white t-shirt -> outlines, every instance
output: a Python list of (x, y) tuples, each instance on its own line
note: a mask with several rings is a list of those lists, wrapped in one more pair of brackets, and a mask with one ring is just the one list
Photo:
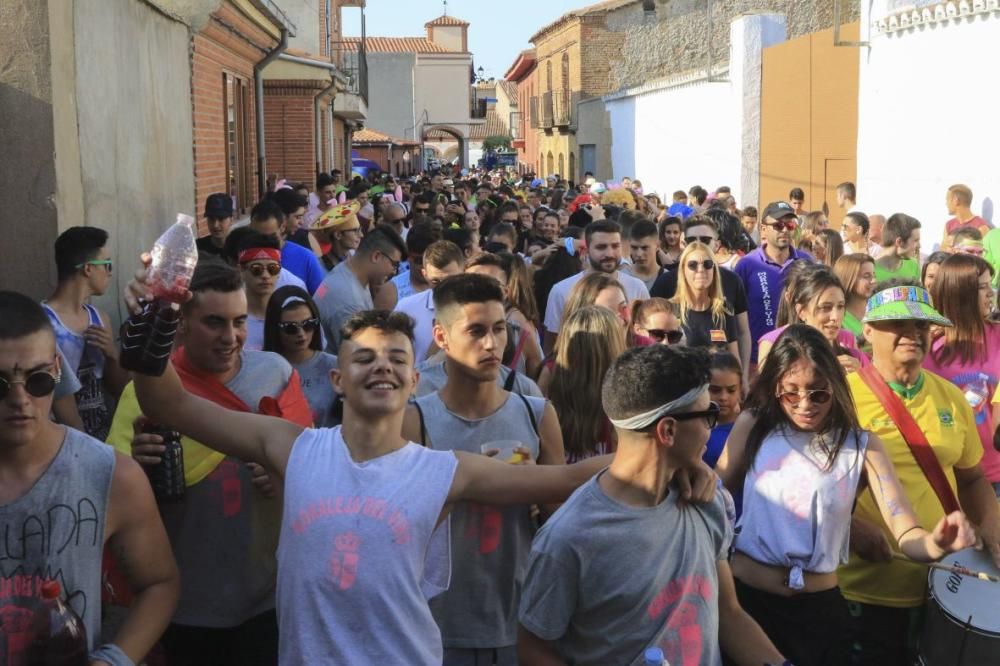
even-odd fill
[(431, 289), (426, 290), (406, 297), (398, 301), (394, 310), (408, 315), (415, 321), (414, 332), (415, 363), (420, 363), (427, 357), (427, 353), (433, 341), (432, 336), (435, 312)]
[[(564, 308), (569, 295), (576, 283), (585, 276), (586, 272), (580, 272), (555, 284), (552, 288), (548, 298), (544, 320), (546, 332), (555, 333), (559, 331)], [(621, 283), (625, 290), (626, 297), (630, 302), (636, 300), (644, 300), (650, 298), (649, 291), (643, 281), (622, 271), (618, 271), (611, 276)]]

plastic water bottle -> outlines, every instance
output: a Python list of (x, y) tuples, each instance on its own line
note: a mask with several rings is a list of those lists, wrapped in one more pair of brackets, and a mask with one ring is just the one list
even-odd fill
[(644, 655), (644, 666), (669, 666), (669, 663), (665, 657), (661, 648), (657, 647), (650, 647), (645, 650)]
[(61, 587), (57, 581), (47, 581), (41, 585), (42, 602), (32, 619), (31, 631), (33, 638), (28, 650), (26, 663), (32, 666), (88, 666), (88, 643), (85, 628), (82, 621), (76, 613), (60, 599)]
[(152, 261), (147, 276), (147, 283), (155, 299), (176, 303), (182, 302), (196, 267), (198, 256), (195, 233), (195, 221), (192, 217), (182, 214), (177, 214), (177, 221), (162, 234), (155, 242), (151, 253)]

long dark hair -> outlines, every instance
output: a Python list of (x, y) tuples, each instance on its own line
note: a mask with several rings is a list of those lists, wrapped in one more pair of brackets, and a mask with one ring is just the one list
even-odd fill
[(820, 332), (805, 324), (792, 324), (784, 331), (770, 352), (760, 374), (750, 389), (747, 407), (757, 418), (747, 437), (744, 472), (750, 469), (766, 437), (776, 429), (791, 425), (777, 395), (780, 382), (797, 361), (805, 361), (813, 367), (817, 376), (826, 378), (830, 385), (832, 406), (828, 416), (812, 440), (826, 456), (826, 469), (830, 469), (848, 437), (860, 429), (854, 403), (847, 382), (845, 373), (829, 343)]
[[(279, 325), (283, 311), (301, 305), (307, 306), (310, 311), (311, 318), (319, 319), (319, 311), (317, 305), (305, 290), (297, 286), (291, 285), (276, 289), (272, 294), (268, 302), (265, 314), (263, 350), (281, 354), (285, 353), (281, 339)], [(321, 335), (321, 330), (318, 326), (313, 332), (313, 336), (309, 348), (316, 351), (322, 350)], [(297, 299), (284, 306), (285, 302), (290, 298)]]
[(993, 276), (993, 267), (983, 259), (969, 254), (957, 253), (951, 255), (942, 262), (931, 293), (931, 299), (938, 311), (953, 322), (953, 326), (944, 329), (945, 344), (936, 351), (931, 351), (935, 361), (943, 365), (956, 360), (964, 364), (986, 361), (988, 351), (985, 341), (985, 319), (979, 309), (979, 300), (969, 296), (978, 293), (979, 278), (985, 273)]
[[(788, 296), (788, 303), (791, 321), (799, 321), (796, 311), (798, 306), (808, 309), (813, 302), (829, 288), (839, 288), (845, 296), (845, 304), (847, 300), (847, 294), (840, 280), (832, 270), (824, 264), (814, 264), (809, 269), (799, 273)], [(834, 339), (833, 346), (834, 351), (837, 355), (850, 353)]]

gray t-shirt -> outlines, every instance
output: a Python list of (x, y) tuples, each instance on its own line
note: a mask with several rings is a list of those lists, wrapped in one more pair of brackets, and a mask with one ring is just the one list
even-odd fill
[[(417, 368), (420, 373), (420, 377), (415, 396), (420, 397), (438, 391), (444, 387), (447, 381), (447, 374), (444, 362), (434, 359), (424, 363), (418, 364)], [(543, 397), (541, 390), (533, 380), (519, 372), (515, 377), (512, 391), (526, 396)], [(505, 387), (511, 370), (505, 366), (501, 366), (497, 382), (499, 386)]]
[[(181, 574), (181, 595), (173, 621), (184, 625), (214, 628), (234, 627), (275, 607), (276, 553), (281, 515), (281, 497), (266, 498), (253, 486), (251, 474), (244, 461), (227, 456), (208, 476), (198, 483), (188, 487), (183, 502), (160, 503), (160, 510)], [(255, 412), (262, 396), (278, 397), (287, 385), (292, 373), (291, 365), (277, 353), (246, 351), (241, 353), (242, 368), (225, 386)]]
[(4, 657), (3, 664), (27, 664), (25, 650), (30, 643), (30, 617), (41, 606), (41, 585), (52, 578), (62, 586), (61, 598), (83, 619), (89, 645), (92, 649), (100, 638), (101, 616), (101, 567), (110, 489), (116, 461), (114, 450), (77, 429), (66, 428), (66, 434), (60, 448), (46, 470), (23, 495), (0, 507), (0, 597), (0, 656)]
[(332, 413), (332, 407), (337, 397), (331, 382), (330, 371), (338, 368), (337, 356), (318, 350), (309, 360), (293, 366), (300, 376), (301, 386), (310, 406), (315, 427), (327, 427), (335, 425)]
[(318, 307), (325, 334), (328, 340), (327, 351), (336, 355), (341, 341), (340, 329), (354, 313), (375, 308), (369, 289), (361, 283), (350, 269), (350, 262), (346, 261), (340, 263), (326, 276), (314, 295), (314, 299)]
[(641, 664), (645, 648), (660, 646), (670, 664), (713, 666), (722, 664), (718, 642), (718, 593), (717, 562), (726, 558), (732, 536), (721, 493), (712, 503), (677, 506), (678, 492), (673, 487), (665, 500), (655, 508), (628, 507), (607, 496), (598, 483), (600, 474), (581, 486), (539, 531), (533, 545), (521, 599), (519, 614), (521, 625), (544, 640), (552, 641), (563, 658), (570, 664), (602, 666)]
[[(431, 610), (440, 629), (444, 648), (498, 648), (516, 645), (518, 596), (523, 579), (534, 531), (529, 505), (495, 506), (461, 501), (451, 511), (452, 578), (449, 590), (431, 601)], [(431, 448), (481, 454), (482, 444), (514, 439), (530, 450), (533, 459), (538, 459), (540, 444), (537, 428), (544, 414), (545, 399), (508, 394), (503, 405), (492, 414), (480, 419), (468, 419), (455, 414), (447, 408), (436, 392), (419, 398), (416, 403), (422, 414), (427, 437), (423, 443)]]

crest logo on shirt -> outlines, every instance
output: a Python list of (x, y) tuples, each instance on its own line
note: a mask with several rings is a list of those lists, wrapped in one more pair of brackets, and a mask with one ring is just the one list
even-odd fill
[(939, 419), (942, 425), (946, 427), (952, 427), (954, 424), (954, 418), (951, 410), (944, 408), (938, 410)]
[(361, 544), (361, 539), (351, 531), (335, 536), (334, 543), (334, 550), (330, 563), (330, 570), (334, 581), (339, 590), (346, 590), (352, 587), (356, 580), (358, 571), (359, 557), (358, 551)]

